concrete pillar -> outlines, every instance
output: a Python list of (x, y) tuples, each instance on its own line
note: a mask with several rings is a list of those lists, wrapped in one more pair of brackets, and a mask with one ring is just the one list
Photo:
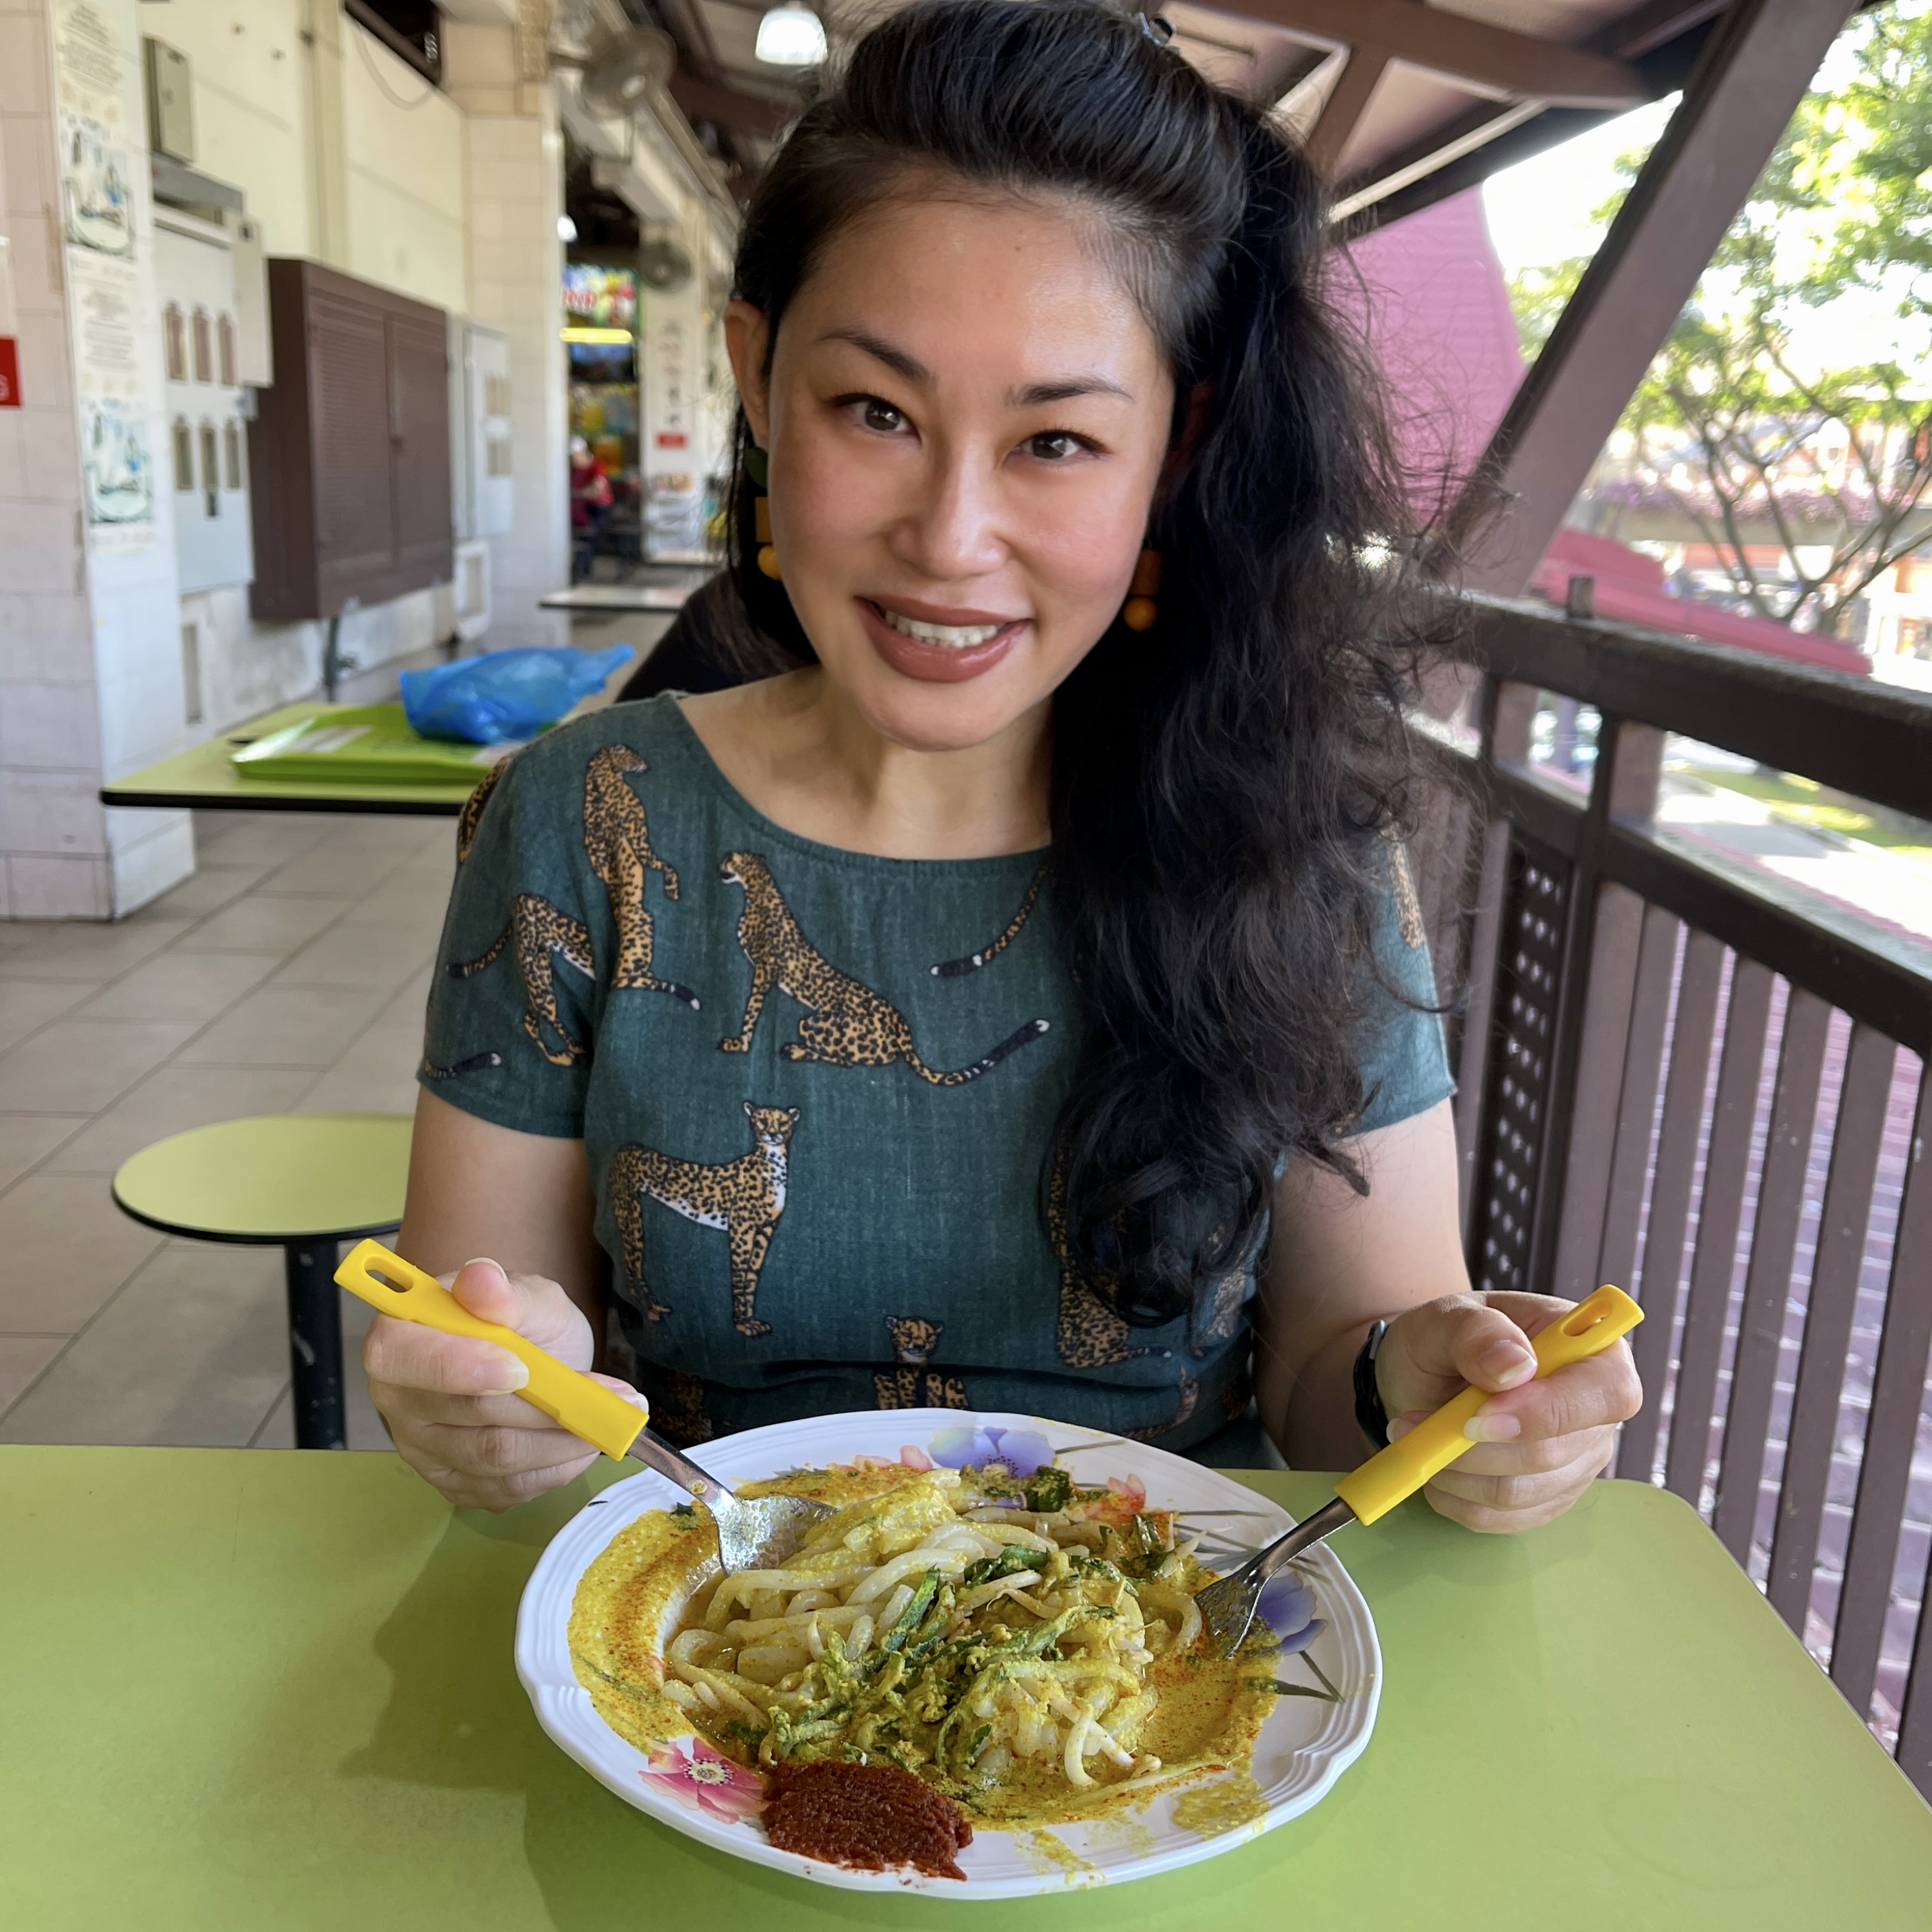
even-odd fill
[(568, 618), (536, 609), (538, 598), (569, 582), (567, 374), (561, 334), (562, 146), (553, 85), (530, 76), (528, 55), (514, 28), (446, 20), (444, 28), (445, 89), (466, 112), (470, 253), (470, 316), (509, 338), (515, 520), (511, 532), (490, 538), (493, 616), (487, 641), (491, 648), (568, 642)]
[(97, 800), (99, 786), (187, 742), (160, 348), (154, 292), (139, 26), (134, 0), (0, 0), (0, 196), (20, 337), (22, 408), (0, 412), (0, 916), (110, 918), (132, 910), (193, 870), (192, 824), (185, 813), (106, 812)]

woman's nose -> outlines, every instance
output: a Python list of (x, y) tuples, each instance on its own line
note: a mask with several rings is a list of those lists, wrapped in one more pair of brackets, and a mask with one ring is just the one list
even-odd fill
[(1007, 550), (1000, 528), (997, 490), (982, 466), (964, 454), (958, 457), (937, 456), (927, 471), (917, 502), (908, 506), (893, 527), (892, 548), (900, 560), (936, 581), (954, 580), (983, 574), (1004, 562)]

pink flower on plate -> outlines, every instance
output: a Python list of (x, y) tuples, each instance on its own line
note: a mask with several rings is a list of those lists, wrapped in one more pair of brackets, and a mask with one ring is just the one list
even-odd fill
[(640, 1772), (640, 1779), (677, 1801), (725, 1824), (737, 1823), (762, 1811), (765, 1803), (764, 1780), (760, 1775), (725, 1758), (701, 1738), (693, 1737), (680, 1742), (689, 1744), (688, 1756), (680, 1751), (675, 1743), (657, 1743), (650, 1748), (647, 1767)]

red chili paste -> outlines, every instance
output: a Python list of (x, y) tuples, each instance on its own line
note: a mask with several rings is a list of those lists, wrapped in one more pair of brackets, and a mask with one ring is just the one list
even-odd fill
[(877, 1870), (908, 1864), (926, 1874), (964, 1880), (956, 1853), (971, 1841), (972, 1829), (956, 1804), (914, 1774), (893, 1764), (822, 1761), (778, 1770), (763, 1820), (770, 1842), (782, 1849), (854, 1868)]

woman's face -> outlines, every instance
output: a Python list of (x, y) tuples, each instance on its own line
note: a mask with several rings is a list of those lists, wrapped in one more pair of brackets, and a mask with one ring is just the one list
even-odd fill
[(886, 202), (838, 232), (782, 316), (766, 382), (765, 319), (743, 302), (727, 311), (728, 338), (751, 430), (770, 458), (771, 527), (787, 592), (826, 671), (882, 736), (914, 749), (952, 751), (985, 742), (1046, 700), (1113, 621), (1126, 596), (1170, 439), (1174, 388), (1155, 339), (1125, 286), (1096, 253), (1079, 218), (1050, 204), (1016, 200), (904, 200)]

